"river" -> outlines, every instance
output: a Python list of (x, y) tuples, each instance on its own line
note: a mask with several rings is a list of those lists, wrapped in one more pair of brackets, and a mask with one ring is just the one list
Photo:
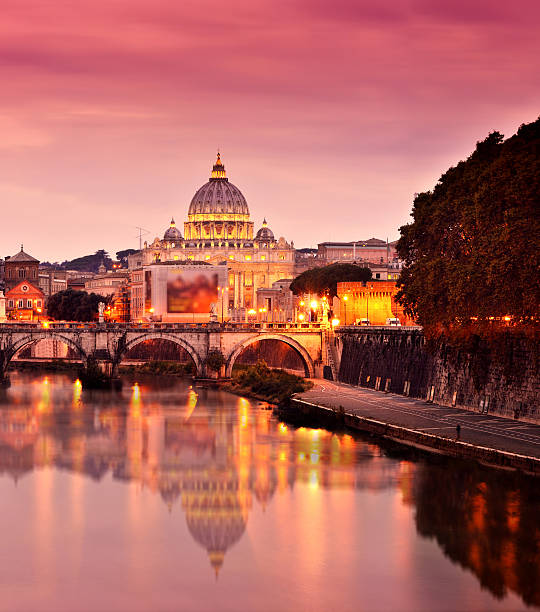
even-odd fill
[(538, 480), (466, 463), (435, 459), (350, 433), (293, 427), (279, 421), (265, 404), (216, 390), (191, 387), (189, 380), (149, 378), (136, 382), (125, 380), (122, 392), (86, 391), (70, 375), (11, 372), (12, 387), (0, 391), (0, 610), (13, 611), (235, 611), (439, 611), (521, 610), (540, 607), (540, 493)]

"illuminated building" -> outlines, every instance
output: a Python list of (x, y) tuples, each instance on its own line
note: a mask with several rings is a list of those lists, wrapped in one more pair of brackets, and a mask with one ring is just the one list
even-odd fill
[(364, 282), (345, 282), (337, 283), (337, 298), (340, 318), (342, 324), (353, 324), (362, 319), (368, 320), (371, 325), (385, 325), (387, 320), (391, 318), (399, 318), (401, 325), (411, 325), (415, 323), (404, 314), (403, 307), (398, 304), (395, 299), (398, 290), (395, 281), (375, 281)]
[(132, 292), (132, 319), (137, 320), (144, 316), (142, 288), (145, 274), (139, 274), (152, 264), (175, 263), (205, 263), (215, 265), (225, 265), (227, 271), (225, 286), (220, 285), (221, 291), (226, 291), (225, 318), (246, 319), (248, 309), (256, 307), (258, 288), (271, 288), (273, 283), (282, 279), (293, 278), (295, 270), (295, 252), (293, 243), (289, 243), (282, 237), (276, 240), (265, 219), (259, 230), (254, 234), (254, 224), (251, 220), (247, 201), (239, 189), (228, 180), (224, 166), (218, 153), (209, 181), (197, 190), (189, 207), (183, 236), (173, 220), (161, 239), (156, 237), (152, 243), (145, 243), (144, 248), (128, 258), (134, 286)]
[(25, 321), (31, 321), (39, 319), (44, 313), (45, 296), (40, 288), (25, 280), (16, 284), (14, 287), (7, 291), (6, 298), (6, 315), (10, 319)]
[(5, 322), (6, 318), (6, 299), (2, 290), (0, 290), (0, 323)]
[(119, 293), (122, 286), (126, 284), (128, 280), (129, 274), (127, 270), (105, 271), (104, 265), (100, 269), (100, 273), (94, 276), (90, 279), (86, 280), (85, 285), (85, 290), (89, 293), (94, 293), (105, 297), (112, 296)]

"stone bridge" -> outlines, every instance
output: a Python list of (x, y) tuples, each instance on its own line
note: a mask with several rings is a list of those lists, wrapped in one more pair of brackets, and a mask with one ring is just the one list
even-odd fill
[(92, 360), (109, 365), (109, 370), (113, 376), (118, 366), (130, 349), (147, 340), (156, 339), (168, 340), (182, 347), (191, 357), (199, 377), (207, 376), (205, 362), (210, 351), (220, 351), (225, 359), (224, 375), (230, 377), (234, 364), (239, 355), (250, 345), (261, 340), (277, 340), (291, 346), (302, 359), (306, 376), (314, 377), (316, 364), (322, 363), (325, 353), (325, 343), (327, 336), (327, 326), (320, 324), (267, 323), (253, 324), (210, 323), (206, 324), (163, 323), (135, 324), (63, 323), (43, 322), (39, 324), (0, 323), (0, 380), (5, 379), (9, 363), (22, 348), (44, 339), (52, 339), (65, 343), (77, 353), (85, 366)]

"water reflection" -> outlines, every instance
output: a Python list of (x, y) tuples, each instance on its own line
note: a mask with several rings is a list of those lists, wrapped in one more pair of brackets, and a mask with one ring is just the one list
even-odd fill
[[(162, 381), (126, 385), (122, 395), (82, 391), (80, 383), (57, 375), (38, 378), (14, 374), (12, 388), (0, 397), (0, 472), (16, 481), (34, 469), (54, 466), (101, 481), (107, 474), (120, 481), (133, 481), (160, 496), (170, 511), (181, 507), (191, 537), (205, 550), (216, 577), (226, 561), (227, 552), (244, 537), (255, 504), (265, 513), (275, 497), (303, 485), (315, 495), (321, 490), (364, 490), (377, 494), (387, 491), (399, 491), (399, 501), (387, 529), (394, 529), (399, 540), (400, 523), (414, 510), (418, 534), (435, 540), (447, 557), (475, 575), (482, 586), (501, 600), (509, 590), (519, 594), (527, 604), (540, 605), (540, 495), (535, 482), (465, 464), (433, 463), (409, 458), (347, 434), (331, 434), (324, 430), (288, 427), (255, 402), (177, 382), (165, 389)], [(395, 553), (405, 566), (409, 561), (406, 547)], [(345, 516), (353, 515), (353, 507), (338, 509)], [(320, 504), (319, 497), (312, 497), (310, 504)]]
[(451, 471), (442, 466), (431, 466), (418, 472), (415, 484), (416, 523), (419, 533), (427, 537), (435, 538), (447, 556), (473, 572), (479, 579), (483, 587), (488, 589), (498, 598), (504, 597), (508, 590), (520, 593), (526, 603), (540, 606), (540, 483), (521, 482), (518, 477), (468, 466), (458, 466)]

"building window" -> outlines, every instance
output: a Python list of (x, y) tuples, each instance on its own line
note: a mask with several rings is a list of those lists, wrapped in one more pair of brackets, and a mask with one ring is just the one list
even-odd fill
[(265, 261), (266, 260), (266, 256), (265, 255), (261, 255), (261, 261)]
[(9, 308), (13, 308), (14, 306), (14, 300), (10, 299), (9, 301), (8, 299), (8, 306)]
[(28, 299), (26, 303), (27, 304), (27, 308), (32, 308), (32, 300), (30, 299)]
[(16, 307), (21, 308), (25, 307), (23, 306), (24, 302), (22, 299), (21, 299), (18, 300), (18, 306)]
[(245, 255), (245, 260), (247, 261), (251, 261), (251, 255)]
[(19, 279), (20, 278), (25, 278), (25, 271), (23, 269), (19, 269), (18, 272)]
[(280, 254), (279, 256), (279, 260), (283, 260), (285, 259), (285, 255), (284, 254)]

